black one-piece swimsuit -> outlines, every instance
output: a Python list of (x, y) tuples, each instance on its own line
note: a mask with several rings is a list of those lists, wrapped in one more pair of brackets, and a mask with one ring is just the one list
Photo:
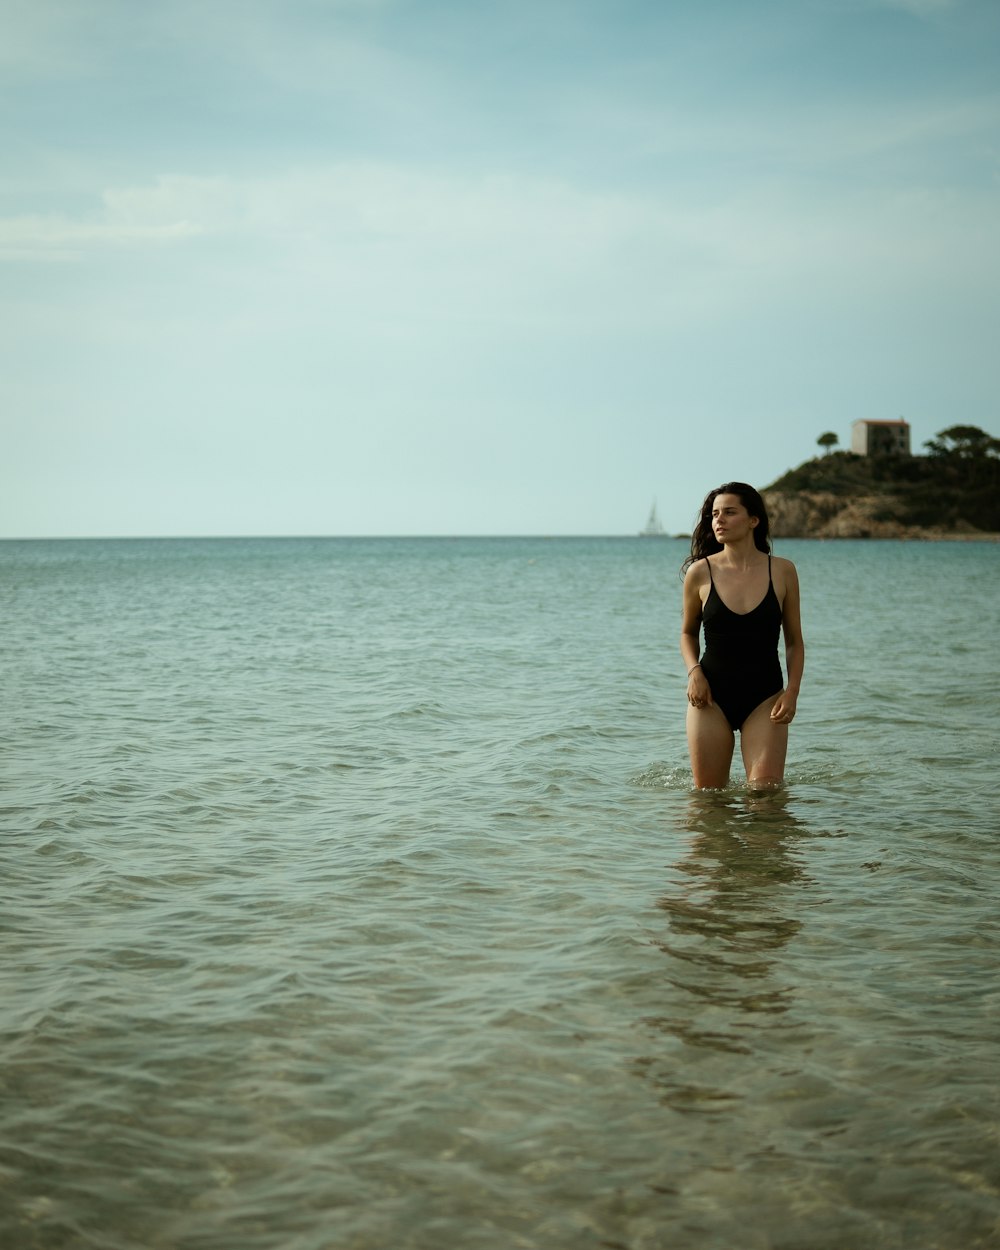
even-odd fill
[(738, 730), (756, 707), (783, 689), (784, 682), (777, 650), (783, 614), (771, 578), (771, 559), (769, 555), (769, 586), (766, 595), (754, 609), (744, 614), (734, 612), (724, 604), (715, 587), (710, 563), (707, 559), (711, 588), (702, 613), (705, 643), (705, 651), (701, 659), (702, 670), (710, 686), (713, 699), (721, 708), (733, 730)]

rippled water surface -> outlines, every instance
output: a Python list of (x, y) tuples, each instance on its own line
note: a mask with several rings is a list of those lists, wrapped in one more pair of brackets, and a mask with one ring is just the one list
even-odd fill
[(0, 1245), (14, 1249), (271, 1250), (486, 1248), (704, 1250), (984, 1247), (1000, 1244), (998, 1001), (1000, 548), (989, 544), (781, 543), (800, 568), (808, 658), (783, 793), (691, 792), (683, 733), (685, 680), (677, 649), (682, 543), (627, 540), (468, 539), (0, 543), (4, 669), (0, 1043)]

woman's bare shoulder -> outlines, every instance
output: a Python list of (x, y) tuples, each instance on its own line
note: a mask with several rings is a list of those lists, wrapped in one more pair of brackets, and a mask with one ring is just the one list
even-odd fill
[(697, 587), (705, 583), (709, 577), (709, 572), (705, 558), (699, 558), (692, 563), (688, 568), (685, 574), (685, 586)]
[(772, 577), (777, 587), (785, 594), (789, 589), (798, 589), (798, 577), (796, 567), (792, 561), (783, 557), (773, 556), (772, 561)]

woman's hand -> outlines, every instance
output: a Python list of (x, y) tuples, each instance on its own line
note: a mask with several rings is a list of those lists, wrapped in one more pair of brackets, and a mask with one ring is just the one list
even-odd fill
[(692, 707), (699, 708), (714, 705), (709, 684), (702, 671), (700, 665), (696, 665), (691, 671), (689, 675), (687, 693), (688, 702)]
[(795, 715), (797, 700), (797, 692), (786, 690), (779, 695), (771, 710), (770, 717), (773, 724), (790, 724)]

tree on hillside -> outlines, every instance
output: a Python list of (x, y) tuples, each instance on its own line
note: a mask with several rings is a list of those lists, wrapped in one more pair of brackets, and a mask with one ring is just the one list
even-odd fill
[(943, 457), (954, 456), (964, 459), (976, 459), (982, 457), (1000, 455), (1000, 440), (996, 439), (977, 427), (969, 425), (956, 425), (939, 432), (934, 439), (927, 440), (924, 444), (930, 455)]
[(839, 439), (836, 433), (832, 432), (826, 432), (817, 438), (817, 444), (824, 448), (824, 453), (829, 454), (830, 450), (839, 443)]
[(966, 511), (968, 520), (980, 528), (996, 529), (1000, 520), (998, 493), (1000, 489), (1000, 441), (977, 427), (969, 425), (955, 425), (939, 432), (936, 437), (924, 444), (928, 451), (927, 461), (938, 466), (951, 488), (965, 492), (962, 506)]

